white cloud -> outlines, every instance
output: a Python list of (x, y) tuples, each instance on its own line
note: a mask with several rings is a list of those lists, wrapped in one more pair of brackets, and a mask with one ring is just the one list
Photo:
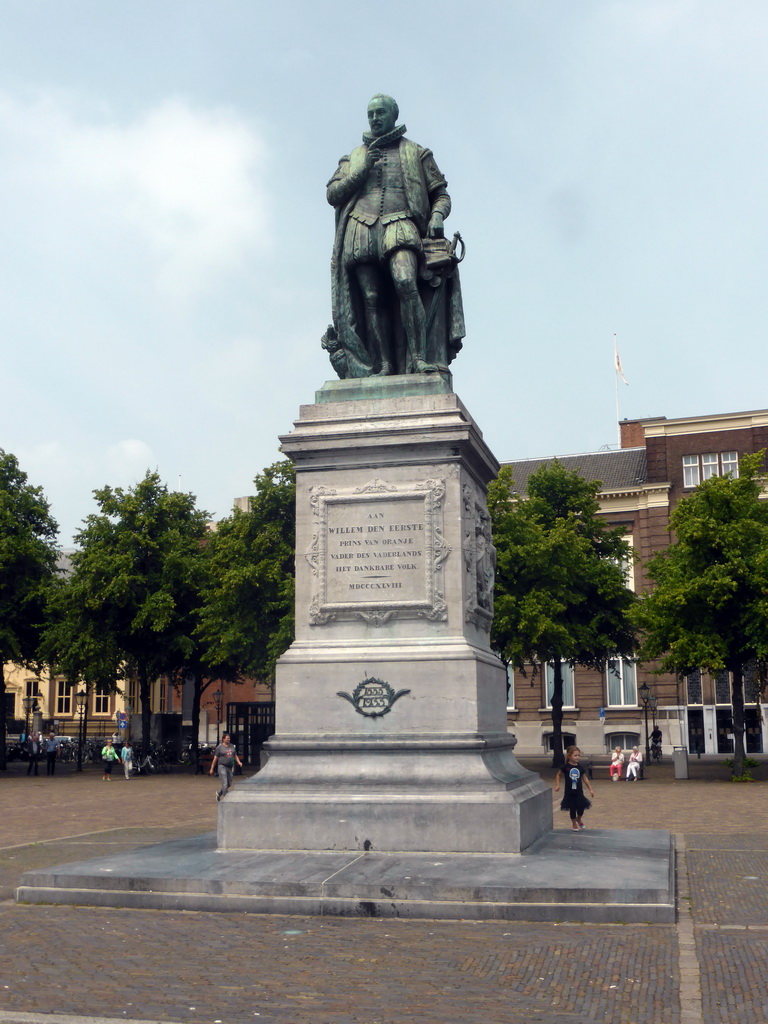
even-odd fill
[(177, 300), (201, 292), (254, 258), (254, 252), (268, 244), (269, 233), (262, 176), (267, 157), (266, 147), (253, 125), (232, 111), (220, 108), (197, 108), (179, 98), (165, 100), (129, 123), (121, 123), (105, 109), (87, 107), (61, 95), (44, 95), (26, 101), (0, 93), (0, 151), (6, 154), (0, 180), (6, 179), (5, 189), (24, 210), (30, 228), (42, 219), (41, 233), (58, 239), (66, 226), (70, 253), (82, 251), (85, 242), (98, 243), (89, 258), (123, 262), (129, 247), (135, 266), (148, 261), (159, 291)]
[[(45, 494), (62, 529), (60, 540), (65, 545), (70, 543), (72, 533), (79, 525), (78, 520), (86, 514), (97, 511), (95, 503), (89, 497), (95, 489), (105, 486), (130, 488), (144, 478), (145, 472), (157, 469), (158, 459), (151, 446), (142, 440), (129, 437), (106, 445), (104, 440), (82, 437), (76, 440), (49, 440), (16, 446), (15, 452), (32, 485), (43, 485)], [(166, 481), (170, 487), (176, 481)]]
[(108, 479), (122, 482), (126, 480), (136, 481), (142, 479), (148, 469), (153, 470), (155, 459), (152, 449), (146, 442), (136, 439), (126, 439), (109, 446), (106, 452), (105, 467)]

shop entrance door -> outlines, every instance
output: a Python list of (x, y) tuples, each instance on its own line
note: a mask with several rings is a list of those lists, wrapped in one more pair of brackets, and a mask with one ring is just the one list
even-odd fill
[(732, 713), (730, 708), (717, 708), (716, 713), (717, 743), (717, 753), (733, 753), (733, 743), (732, 734), (733, 730), (732, 717)]
[(759, 708), (745, 708), (745, 747), (746, 753), (763, 753), (762, 721), (759, 712)]
[(688, 749), (690, 753), (703, 753), (705, 750), (704, 721), (703, 709), (692, 709), (688, 708)]

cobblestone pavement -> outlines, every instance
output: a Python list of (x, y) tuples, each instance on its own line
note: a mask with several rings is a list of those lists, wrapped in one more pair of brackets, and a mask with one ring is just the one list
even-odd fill
[[(27, 778), (15, 765), (0, 780), (0, 1024), (37, 1024), (49, 1014), (91, 1018), (207, 1024), (412, 1024), (603, 1024), (723, 1024), (768, 1020), (768, 780), (733, 786), (719, 760), (693, 761), (690, 780), (673, 780), (671, 766), (653, 767), (641, 784), (595, 780), (596, 799), (585, 820), (594, 827), (629, 828), (667, 827), (677, 834), (682, 851), (679, 924), (619, 926), (488, 922), (482, 923), (288, 917), (15, 905), (11, 895), (23, 870), (211, 830), (216, 822), (215, 780), (179, 774), (103, 784), (98, 769)], [(531, 763), (550, 781), (552, 772), (544, 762)], [(556, 809), (555, 827), (569, 824)]]

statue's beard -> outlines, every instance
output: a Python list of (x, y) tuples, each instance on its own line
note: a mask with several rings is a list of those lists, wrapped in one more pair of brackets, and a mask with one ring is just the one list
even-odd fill
[(380, 136), (376, 136), (369, 132), (363, 133), (363, 142), (367, 147), (382, 148), (400, 139), (407, 131), (405, 124), (394, 127), (390, 132)]

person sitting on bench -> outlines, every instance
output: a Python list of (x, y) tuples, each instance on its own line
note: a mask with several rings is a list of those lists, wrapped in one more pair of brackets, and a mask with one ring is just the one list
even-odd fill
[(643, 756), (636, 745), (630, 754), (626, 774), (626, 781), (637, 781), (640, 768), (643, 760)]

